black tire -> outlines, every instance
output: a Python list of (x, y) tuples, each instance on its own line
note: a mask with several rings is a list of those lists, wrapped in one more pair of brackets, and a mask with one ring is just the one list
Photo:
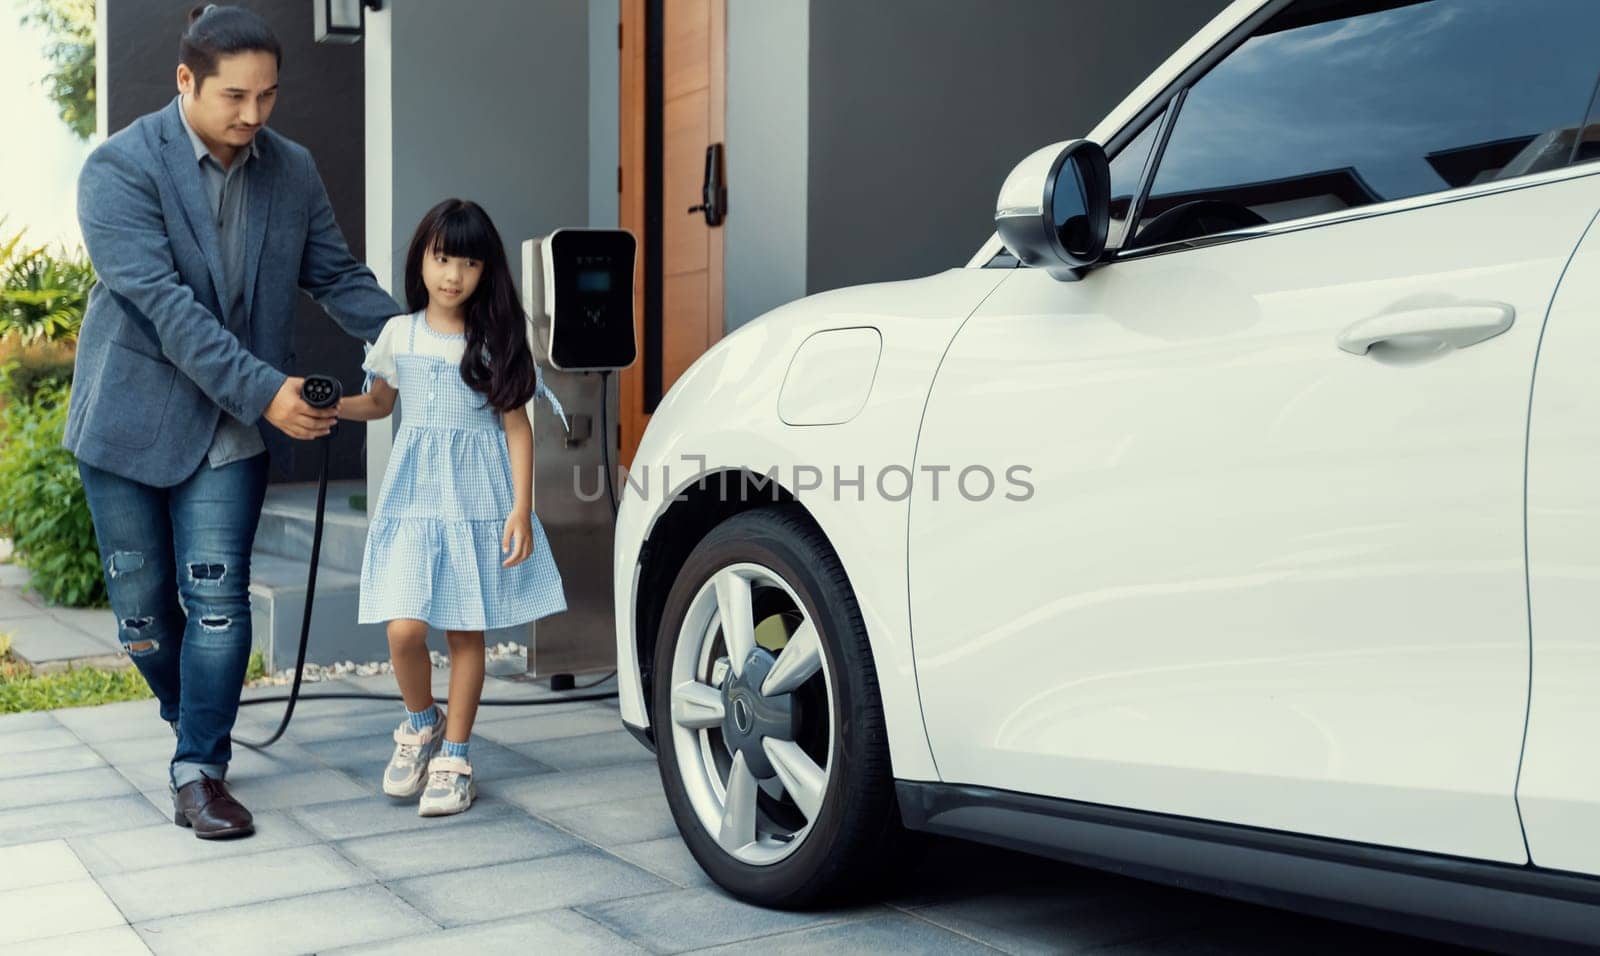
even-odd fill
[[(758, 905), (792, 910), (855, 900), (869, 887), (882, 890), (880, 881), (897, 858), (902, 836), (880, 696), (866, 631), (851, 588), (839, 560), (816, 527), (796, 509), (781, 506), (744, 512), (718, 525), (699, 543), (679, 571), (665, 605), (655, 650), (652, 713), (658, 745), (658, 763), (668, 804), (690, 851), (709, 876), (732, 895)], [(671, 673), (680, 629), (695, 595), (717, 570), (743, 561), (761, 564), (781, 576), (797, 594), (820, 637), (833, 685), (835, 719), (830, 747), (833, 764), (822, 808), (800, 847), (783, 860), (767, 865), (751, 865), (729, 855), (702, 825), (685, 792), (678, 765), (671, 722)]]

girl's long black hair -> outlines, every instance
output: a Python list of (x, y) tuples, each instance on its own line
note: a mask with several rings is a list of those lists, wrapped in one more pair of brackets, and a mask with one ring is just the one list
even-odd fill
[(447, 256), (475, 259), (484, 264), (480, 281), (465, 305), (466, 347), (459, 370), (468, 387), (484, 395), (489, 405), (503, 414), (526, 405), (535, 393), (537, 382), (534, 360), (527, 345), (526, 320), (498, 231), (484, 210), (474, 202), (453, 198), (441, 202), (426, 213), (411, 240), (405, 264), (405, 289), (408, 307), (413, 313), (426, 308), (429, 298), (422, 276), (422, 258), (437, 249)]

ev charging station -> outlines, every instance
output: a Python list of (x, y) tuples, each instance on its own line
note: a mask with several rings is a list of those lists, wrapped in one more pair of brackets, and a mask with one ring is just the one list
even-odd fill
[(542, 238), (526, 240), (522, 248), (524, 307), (535, 324), (538, 340), (550, 367), (569, 372), (617, 371), (632, 365), (637, 356), (633, 309), (633, 280), (636, 244), (633, 236), (623, 229), (560, 229)]
[(535, 422), (534, 509), (546, 532), (563, 581), (569, 610), (529, 626), (527, 672), (536, 677), (607, 670), (615, 667), (611, 561), (615, 518), (602, 477), (614, 474), (619, 455), (615, 387), (610, 373), (631, 366), (637, 358), (634, 309), (636, 239), (621, 229), (564, 228), (523, 242), (521, 250), (523, 305), (534, 327), (535, 358), (544, 368), (546, 384), (568, 410), (569, 429), (543, 429)]

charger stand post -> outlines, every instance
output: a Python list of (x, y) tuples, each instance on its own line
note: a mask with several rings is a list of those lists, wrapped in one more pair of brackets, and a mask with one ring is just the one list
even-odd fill
[[(553, 690), (571, 688), (574, 675), (613, 671), (616, 665), (611, 556), (615, 518), (605, 493), (594, 496), (608, 463), (615, 464), (619, 453), (615, 385), (608, 373), (632, 364), (636, 355), (633, 308), (636, 241), (629, 232), (613, 229), (562, 229), (521, 243), (523, 305), (532, 325), (534, 356), (542, 367), (546, 384), (564, 406), (571, 428), (565, 432), (547, 404), (536, 401), (530, 408), (534, 425), (534, 503), (562, 577), (568, 610), (527, 626), (527, 675), (549, 680)], [(595, 426), (597, 416), (607, 423), (604, 435)]]

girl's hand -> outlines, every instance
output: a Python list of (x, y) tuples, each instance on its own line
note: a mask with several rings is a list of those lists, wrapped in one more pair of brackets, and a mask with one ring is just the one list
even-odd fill
[(505, 523), (502, 540), (502, 553), (508, 555), (503, 563), (503, 567), (509, 568), (521, 563), (532, 553), (532, 538), (531, 515), (529, 511), (519, 509), (512, 512)]
[(392, 412), (398, 393), (389, 383), (380, 377), (374, 377), (368, 391), (364, 394), (342, 396), (335, 409), (339, 419), (354, 421), (371, 421), (385, 418)]
[(366, 396), (343, 396), (335, 407), (338, 419), (346, 421), (355, 421), (370, 420), (372, 410)]

